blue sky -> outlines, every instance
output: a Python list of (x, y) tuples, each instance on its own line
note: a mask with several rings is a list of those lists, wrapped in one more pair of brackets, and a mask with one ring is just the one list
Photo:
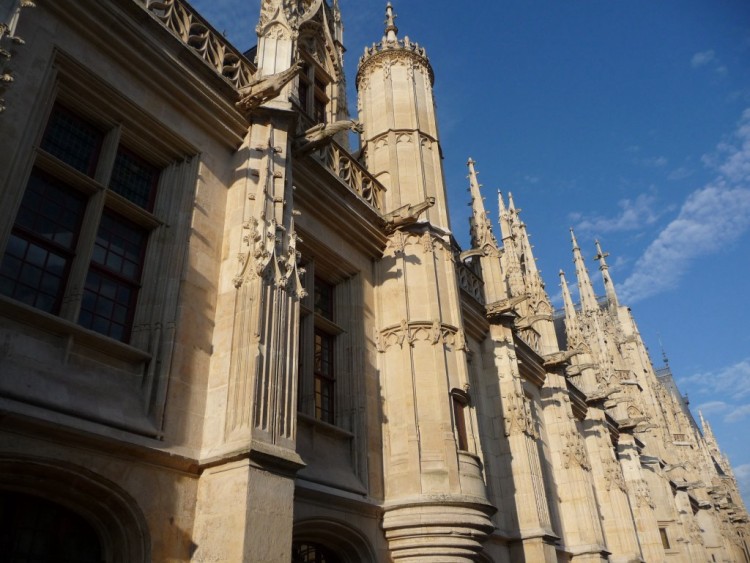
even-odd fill
[[(750, 500), (750, 444), (744, 431), (750, 421), (750, 93), (750, 4), (745, 0), (570, 0), (511, 1), (460, 3), (441, 0), (395, 0), (399, 34), (425, 46), (436, 75), (435, 91), (453, 228), (462, 246), (468, 246), (467, 157), (475, 158), (489, 209), (495, 211), (496, 190), (511, 191), (532, 236), (536, 255), (551, 297), (559, 300), (558, 269), (574, 279), (568, 230), (573, 225), (599, 292), (603, 292), (595, 264), (593, 239), (602, 241), (622, 301), (631, 306), (656, 366), (661, 365), (660, 338), (676, 379), (695, 413), (699, 408), (709, 420), (742, 485), (746, 506)], [(349, 108), (356, 108), (354, 77), (363, 46), (381, 39), (385, 1), (340, 0), (345, 24), (346, 61), (350, 91)], [(192, 5), (241, 50), (254, 45), (258, 0), (193, 0)]]

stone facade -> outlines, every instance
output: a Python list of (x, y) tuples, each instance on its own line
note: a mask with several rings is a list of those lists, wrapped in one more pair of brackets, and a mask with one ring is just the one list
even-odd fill
[[(696, 425), (667, 368), (654, 369), (628, 307), (619, 304), (602, 249), (596, 248), (607, 296), (597, 298), (574, 234), (573, 253), (581, 303), (574, 304), (561, 271), (565, 312), (556, 315), (536, 267), (526, 228), (510, 194), (498, 196), (499, 225), (488, 221), (473, 160), (467, 163), (472, 204), (471, 249), (461, 250), (451, 234), (432, 87), (435, 75), (424, 48), (400, 36), (389, 4), (383, 39), (365, 50), (357, 72), (358, 120), (352, 120), (346, 103), (341, 16), (337, 0), (263, 0), (255, 52), (239, 53), (183, 0), (81, 0), (70, 2), (5, 0), (0, 8), (0, 256), (0, 525), (0, 551), (20, 560), (34, 553), (78, 561), (419, 562), (517, 562), (750, 562), (748, 518), (729, 465), (705, 420)], [(359, 133), (359, 150), (349, 149), (349, 130)]]

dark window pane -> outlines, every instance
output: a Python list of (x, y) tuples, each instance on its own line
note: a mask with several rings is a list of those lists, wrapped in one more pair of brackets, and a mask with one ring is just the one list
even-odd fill
[(129, 337), (136, 300), (137, 288), (134, 284), (117, 278), (111, 274), (98, 270), (93, 263), (86, 280), (79, 318), (79, 324), (85, 327), (100, 333), (125, 342)]
[(318, 543), (306, 542), (294, 542), (292, 548), (292, 563), (340, 563), (341, 559), (333, 551)]
[(115, 162), (110, 182), (110, 188), (117, 193), (128, 199), (137, 205), (146, 209), (152, 209), (156, 186), (159, 174), (157, 169), (142, 159), (126, 150), (121, 148), (118, 152)]
[(99, 130), (78, 116), (57, 105), (53, 110), (48, 122), (41, 144), (41, 148), (83, 173), (93, 176), (103, 136)]
[(314, 288), (314, 309), (316, 313), (330, 320), (333, 320), (334, 314), (334, 309), (333, 305), (334, 301), (334, 289), (333, 285), (327, 283), (317, 278), (316, 277)]
[(0, 289), (4, 294), (27, 304), (52, 313), (58, 312), (64, 288), (64, 283), (69, 263), (69, 258), (52, 252), (48, 249), (26, 240), (14, 232), (10, 239), (7, 251), (0, 266)]
[(92, 263), (102, 266), (114, 273), (134, 282), (138, 282), (140, 278), (143, 257), (145, 250), (148, 234), (145, 229), (111, 212), (105, 211), (102, 216), (92, 257)]
[(35, 171), (30, 177), (15, 224), (18, 229), (30, 233), (54, 243), (62, 249), (73, 250), (84, 213), (86, 202), (86, 198), (78, 192), (50, 178)]
[(316, 330), (314, 336), (314, 354), (313, 358), (314, 369), (315, 373), (332, 378), (334, 374), (333, 369), (333, 351), (334, 337), (328, 334)]

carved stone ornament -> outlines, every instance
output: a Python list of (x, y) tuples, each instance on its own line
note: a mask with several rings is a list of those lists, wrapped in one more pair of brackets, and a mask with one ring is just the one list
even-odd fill
[(613, 485), (625, 492), (627, 492), (627, 488), (623, 477), (621, 465), (614, 459), (606, 456), (603, 463), (604, 475), (607, 490), (610, 491)]
[(247, 217), (243, 223), (241, 246), (242, 251), (238, 259), (240, 268), (233, 280), (235, 287), (239, 289), (246, 281), (251, 281), (261, 278), (268, 282), (298, 298), (303, 298), (306, 294), (300, 279), (301, 270), (298, 266), (299, 254), (296, 248), (298, 238), (294, 226), (294, 212), (291, 208), (292, 190), (291, 184), (285, 184), (286, 196), (275, 195), (274, 187), (279, 179), (283, 180), (283, 173), (275, 169), (274, 156), (282, 150), (272, 144), (272, 135), (261, 157), (262, 168), (258, 185), (263, 192), (263, 197), (255, 197), (255, 193), (248, 193), (247, 200), (265, 202), (255, 213)]
[(296, 32), (300, 25), (316, 14), (322, 5), (322, 0), (263, 0), (261, 4), (261, 11), (259, 21), (256, 30), (259, 36), (266, 36), (265, 33), (269, 27), (275, 23), (281, 23), (290, 29)]
[(334, 135), (344, 131), (351, 130), (359, 133), (363, 133), (363, 127), (360, 122), (350, 119), (336, 121), (332, 123), (324, 123), (318, 124), (306, 130), (303, 135), (297, 138), (298, 147), (295, 152), (299, 155), (303, 155), (318, 149), (331, 141)]
[[(426, 253), (442, 250), (450, 260), (451, 254), (449, 243), (429, 231), (421, 232), (413, 232), (397, 229), (389, 234), (388, 240), (384, 252), (384, 256), (394, 256), (404, 253), (409, 246), (417, 246)], [(427, 242), (424, 237), (430, 237), (432, 250), (428, 250)]]
[(503, 399), (505, 434), (507, 436), (524, 433), (534, 439), (538, 437), (531, 412), (531, 408), (529, 400), (524, 393), (518, 391), (514, 391), (507, 394)]
[(255, 79), (249, 85), (239, 90), (239, 99), (235, 105), (241, 111), (247, 113), (279, 95), (286, 84), (296, 77), (302, 66), (302, 61), (295, 61), (291, 67), (278, 73)]
[(408, 321), (403, 318), (399, 325), (394, 325), (375, 332), (375, 339), (377, 350), (382, 353), (387, 351), (391, 346), (396, 345), (402, 347), (406, 344), (413, 346), (418, 342), (424, 342), (434, 345), (444, 345), (456, 350), (466, 350), (466, 343), (463, 330), (450, 325), (444, 324), (438, 320), (430, 321)]
[(585, 446), (578, 431), (565, 431), (562, 436), (564, 447), (563, 452), (564, 466), (569, 469), (574, 463), (587, 471), (591, 468), (587, 455)]
[(636, 500), (636, 505), (641, 508), (650, 507), (651, 509), (655, 508), (655, 504), (651, 497), (649, 488), (647, 484), (644, 480), (640, 479), (635, 483), (633, 487)]
[[(10, 66), (10, 62), (15, 51), (15, 47), (20, 46), (25, 44), (24, 40), (15, 33), (22, 9), (35, 7), (35, 3), (29, 0), (22, 0), (19, 2), (15, 2), (15, 7), (11, 7), (7, 14), (7, 21), (0, 21), (0, 95), (14, 82), (14, 77)], [(0, 96), (0, 113), (5, 110), (5, 102), (4, 98)]]
[(434, 197), (429, 197), (421, 203), (413, 205), (409, 204), (400, 207), (384, 216), (386, 230), (390, 232), (396, 229), (416, 223), (422, 213), (434, 205), (436, 201)]

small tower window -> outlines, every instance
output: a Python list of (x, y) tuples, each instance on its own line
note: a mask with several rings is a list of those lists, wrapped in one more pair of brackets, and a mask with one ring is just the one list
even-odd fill
[(664, 527), (660, 527), (659, 530), (663, 548), (667, 550), (671, 548), (667, 532), (667, 529)]
[(455, 426), (455, 430), (458, 449), (465, 451), (469, 449), (469, 444), (467, 431), (466, 416), (467, 416), (466, 409), (469, 403), (469, 398), (467, 393), (458, 389), (451, 390), (451, 397)]

